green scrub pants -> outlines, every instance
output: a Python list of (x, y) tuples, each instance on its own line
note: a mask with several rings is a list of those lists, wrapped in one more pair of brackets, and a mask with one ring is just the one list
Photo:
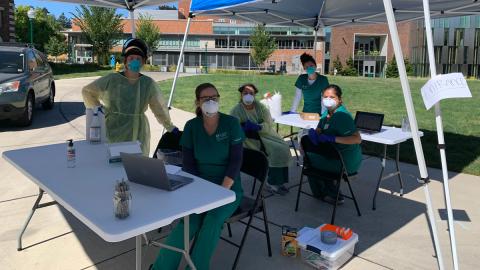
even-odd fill
[[(195, 243), (191, 253), (191, 258), (195, 266), (199, 270), (208, 270), (210, 267), (210, 260), (217, 246), (223, 226), (224, 222), (233, 214), (240, 204), (242, 196), (242, 192), (236, 192), (236, 200), (229, 204), (212, 210), (202, 214), (194, 214), (190, 216), (190, 229), (189, 236), (191, 241), (196, 235)], [(159, 253), (152, 269), (159, 270), (176, 270), (182, 257), (182, 254), (168, 249), (162, 248)], [(184, 250), (184, 223), (182, 219), (178, 225), (174, 228), (166, 240), (164, 244), (179, 248)]]

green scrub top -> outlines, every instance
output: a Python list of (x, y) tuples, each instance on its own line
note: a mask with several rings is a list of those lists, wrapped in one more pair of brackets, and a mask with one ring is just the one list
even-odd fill
[(310, 113), (317, 113), (322, 114), (322, 97), (323, 91), (329, 84), (327, 77), (324, 76), (317, 73), (317, 78), (313, 84), (309, 85), (308, 82), (308, 75), (304, 74), (300, 75), (295, 83), (295, 87), (296, 87), (302, 90), (304, 103), (303, 112)]
[[(327, 120), (328, 111), (323, 113), (318, 125), (317, 128), (320, 128), (324, 134), (338, 136), (338, 137), (347, 136), (353, 135), (357, 130), (353, 119), (350, 112), (341, 104), (335, 111), (331, 117)], [(360, 145), (358, 144), (349, 145), (345, 144), (338, 144), (337, 142), (336, 146), (340, 151), (343, 157), (347, 171), (348, 173), (352, 173), (357, 172), (361, 164), (362, 159), (362, 155)], [(317, 164), (320, 166), (323, 168), (322, 164)]]
[[(180, 143), (182, 146), (193, 150), (198, 171), (200, 177), (207, 180), (220, 185), (222, 184), (229, 161), (230, 149), (230, 145), (242, 144), (244, 140), (244, 134), (237, 118), (219, 112), (219, 123), (216, 131), (212, 135), (208, 135), (203, 125), (203, 121), (201, 117), (196, 117), (190, 120), (186, 123)], [(234, 192), (241, 192), (242, 190), (240, 175), (236, 175), (232, 189)]]

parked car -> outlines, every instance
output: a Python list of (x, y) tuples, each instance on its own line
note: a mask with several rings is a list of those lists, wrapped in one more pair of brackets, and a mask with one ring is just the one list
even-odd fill
[(4, 43), (0, 42), (0, 120), (9, 119), (23, 126), (29, 126), (32, 122), (36, 105), (41, 104), (44, 109), (48, 110), (52, 109), (54, 105), (55, 89), (55, 84), (51, 67), (48, 63), (46, 56), (34, 48), (25, 44), (15, 43)]

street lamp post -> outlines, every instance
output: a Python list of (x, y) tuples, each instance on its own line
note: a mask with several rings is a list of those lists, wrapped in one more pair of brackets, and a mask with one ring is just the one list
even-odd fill
[(208, 65), (207, 52), (208, 42), (206, 42), (205, 45), (205, 58), (204, 56), (205, 60), (205, 73), (208, 73)]
[(33, 44), (33, 20), (35, 17), (35, 10), (33, 8), (29, 8), (31, 9), (27, 12), (28, 19), (29, 17), (30, 27), (30, 43)]

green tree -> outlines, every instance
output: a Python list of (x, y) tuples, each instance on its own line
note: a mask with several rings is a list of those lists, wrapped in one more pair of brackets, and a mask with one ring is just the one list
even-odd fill
[(346, 76), (358, 76), (358, 73), (356, 68), (355, 67), (354, 62), (352, 58), (353, 57), (349, 57), (346, 62), (346, 66), (342, 69), (341, 74), (341, 75)]
[(68, 29), (71, 28), (71, 23), (70, 19), (67, 18), (63, 12), (62, 12), (57, 19), (58, 24), (64, 29)]
[(50, 37), (49, 42), (45, 45), (45, 49), (47, 53), (55, 58), (55, 62), (57, 62), (57, 56), (67, 53), (67, 45), (65, 41), (66, 40), (61, 40), (57, 37), (54, 36)]
[[(399, 76), (398, 68), (397, 65), (395, 57), (394, 57), (391, 59), (392, 60), (388, 62), (386, 70), (386, 77), (389, 78), (398, 78)], [(414, 69), (412, 64), (410, 63), (408, 58), (405, 58), (404, 60), (406, 71), (408, 76), (414, 76)]]
[(89, 43), (93, 45), (93, 50), (99, 64), (106, 64), (109, 52), (113, 46), (120, 39), (123, 32), (123, 27), (121, 15), (115, 14), (115, 9), (91, 6), (90, 8), (82, 4), (79, 9), (77, 6), (75, 13), (73, 15), (75, 19), (74, 23), (80, 27), (83, 32), (84, 32)]
[(252, 45), (251, 50), (251, 55), (253, 59), (257, 66), (262, 66), (265, 62), (275, 50), (277, 48), (275, 40), (266, 30), (265, 26), (261, 25), (257, 25), (250, 37), (251, 45)]
[[(44, 51), (45, 45), (49, 40), (49, 38), (53, 36), (58, 37), (62, 36), (60, 32), (61, 28), (54, 16), (49, 14), (48, 10), (44, 8), (35, 8), (35, 17), (32, 21), (33, 27), (33, 42), (38, 50)], [(30, 43), (30, 23), (27, 14), (31, 7), (30, 6), (18, 5), (15, 10), (15, 25), (16, 39), (20, 42)]]
[(338, 55), (337, 55), (335, 60), (333, 62), (333, 68), (332, 72), (334, 72), (335, 68), (337, 70), (337, 74), (341, 75), (342, 74), (343, 66), (341, 61)]
[(160, 37), (161, 35), (158, 26), (153, 23), (151, 16), (141, 14), (137, 23), (137, 33), (136, 31), (137, 38), (141, 39), (145, 42), (149, 49), (149, 53), (148, 57), (150, 60), (151, 65), (151, 58), (152, 52), (158, 45), (160, 41)]

